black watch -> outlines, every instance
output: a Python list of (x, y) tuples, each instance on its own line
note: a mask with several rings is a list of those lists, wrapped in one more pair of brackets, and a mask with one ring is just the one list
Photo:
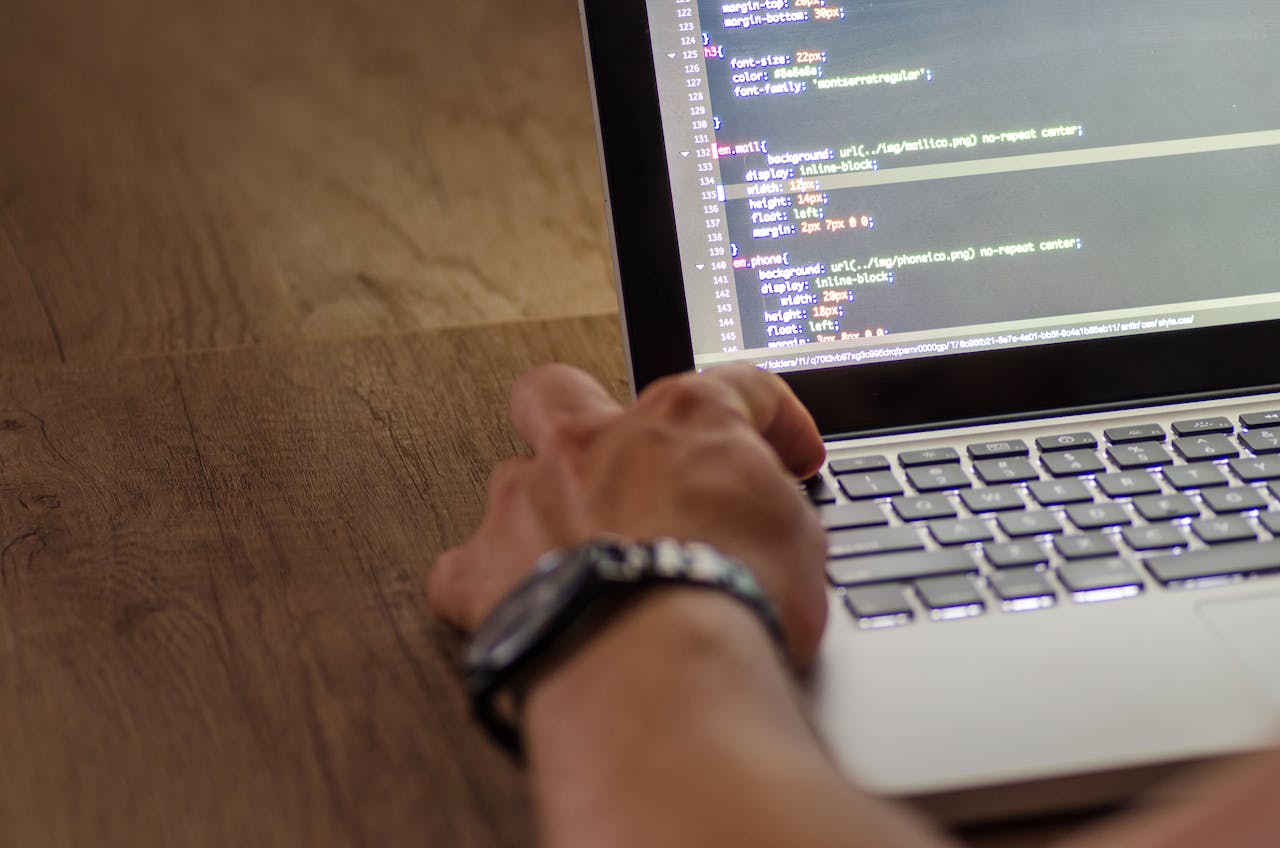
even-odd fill
[(538, 561), (533, 574), (500, 604), (477, 631), (466, 653), (466, 686), (475, 714), (497, 741), (519, 757), (522, 751), (513, 708), (504, 712), (498, 709), (498, 696), (512, 689), (552, 647), (560, 648), (563, 637), (580, 624), (601, 625), (621, 603), (643, 589), (664, 583), (702, 586), (726, 592), (746, 604), (758, 614), (780, 648), (785, 644), (777, 613), (748, 569), (707, 545), (664, 539), (649, 543), (602, 541), (548, 554)]

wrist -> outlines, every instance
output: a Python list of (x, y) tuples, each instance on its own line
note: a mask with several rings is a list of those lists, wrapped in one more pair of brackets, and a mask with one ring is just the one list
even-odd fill
[(692, 587), (671, 586), (653, 590), (635, 599), (591, 640), (558, 659), (530, 682), (524, 693), (524, 724), (533, 760), (546, 745), (564, 752), (563, 735), (573, 736), (573, 746), (590, 744), (590, 736), (599, 730), (609, 750), (625, 757), (625, 744), (630, 740), (619, 730), (674, 721), (681, 723), (713, 722), (722, 710), (741, 710), (750, 703), (804, 721), (790, 668), (770, 635), (753, 611), (729, 596)]
[(590, 642), (541, 676), (526, 693), (523, 728), (544, 844), (676, 845), (717, 843), (675, 838), (680, 829), (714, 821), (721, 830), (734, 815), (735, 799), (762, 792), (773, 779), (797, 785), (833, 777), (830, 764), (808, 722), (790, 667), (752, 612), (728, 596), (676, 586), (657, 590), (636, 600)]

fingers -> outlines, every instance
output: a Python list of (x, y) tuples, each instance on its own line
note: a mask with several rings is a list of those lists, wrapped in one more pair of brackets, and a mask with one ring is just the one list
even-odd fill
[(530, 558), (503, 548), (512, 537), (537, 539), (527, 508), (527, 494), (535, 460), (519, 457), (506, 460), (495, 467), (489, 479), (485, 522), (467, 541), (441, 554), (428, 576), (428, 603), (436, 615), (453, 625), (467, 631), (474, 631), (497, 598), (502, 596), (522, 571)]
[[(719, 542), (732, 555), (736, 539), (750, 533), (770, 535), (778, 526), (779, 498), (792, 497), (797, 515), (803, 505), (798, 491), (783, 478), (781, 465), (797, 476), (810, 476), (824, 460), (824, 446), (813, 421), (789, 387), (778, 377), (747, 366), (731, 366), (696, 375), (667, 378), (652, 385), (627, 414), (588, 374), (567, 366), (544, 366), (528, 373), (512, 386), (512, 423), (538, 456), (505, 461), (491, 476), (485, 521), (467, 542), (442, 556), (430, 576), (429, 598), (437, 615), (470, 631), (526, 573), (539, 555), (610, 531), (643, 539), (664, 534)], [(708, 505), (708, 479), (720, 482), (724, 471), (736, 473), (733, 479), (760, 483), (743, 496), (741, 487), (728, 487), (728, 504)], [(762, 560), (761, 572), (774, 572), (777, 561), (794, 562), (798, 535), (788, 521), (775, 541), (782, 556)], [(821, 616), (806, 608), (788, 617), (821, 621)], [(820, 561), (826, 545), (819, 533), (816, 547)], [(817, 597), (823, 598), (820, 570)]]
[(470, 623), (468, 613), (470, 603), (467, 593), (466, 579), (473, 571), (469, 548), (458, 547), (441, 554), (427, 575), (427, 598), (429, 607), (438, 617), (455, 627), (465, 630)]
[[(697, 379), (727, 389), (725, 398), (770, 444), (788, 469), (797, 476), (804, 478), (816, 473), (825, 458), (825, 448), (811, 416), (781, 378), (747, 365), (732, 365), (707, 371), (703, 378), (681, 377), (676, 380)], [(621, 414), (622, 408), (597, 381), (581, 370), (565, 365), (545, 365), (529, 371), (516, 382), (512, 390), (511, 417), (517, 432), (537, 452), (545, 451), (558, 438), (590, 430)]]
[(702, 378), (718, 382), (730, 389), (740, 398), (742, 409), (748, 420), (773, 448), (787, 468), (799, 478), (808, 478), (817, 472), (825, 458), (825, 448), (820, 434), (811, 416), (786, 383), (778, 376), (747, 365), (732, 365), (708, 370)]
[(596, 380), (581, 370), (565, 365), (553, 364), (537, 367), (524, 374), (513, 386), (511, 396), (511, 417), (513, 425), (522, 438), (538, 453), (542, 452), (567, 431), (576, 431), (596, 427), (621, 413), (621, 407)]

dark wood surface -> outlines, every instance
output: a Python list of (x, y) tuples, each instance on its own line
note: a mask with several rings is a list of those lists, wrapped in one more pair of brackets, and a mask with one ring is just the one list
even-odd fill
[(499, 414), (509, 379), (534, 362), (555, 359), (619, 366), (612, 318), (589, 318), (313, 344), (147, 359), (95, 368), (31, 369), (0, 376), (0, 704), (0, 842), (16, 845), (331, 844), (526, 845), (527, 807), (515, 773), (471, 727), (455, 680), (450, 641), (422, 609), (422, 578), (433, 556), (475, 524), (487, 467), (516, 449)]
[[(456, 641), (425, 612), (421, 583), (432, 559), (477, 522), (489, 466), (519, 450), (504, 419), (507, 384), (530, 364), (554, 359), (584, 364), (625, 395), (587, 91), (574, 0), (436, 2), (329, 0), (81, 0), (7, 0), (0, 12), (0, 845), (341, 845), (524, 846), (531, 842), (529, 803), (517, 772), (471, 727), (455, 676)], [(987, 844), (1027, 844), (1053, 830), (986, 834)]]

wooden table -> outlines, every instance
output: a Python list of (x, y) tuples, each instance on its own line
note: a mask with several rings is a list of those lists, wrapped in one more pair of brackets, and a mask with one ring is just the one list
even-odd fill
[(421, 580), (436, 554), (465, 536), (479, 517), (488, 467), (519, 449), (504, 419), (506, 385), (529, 364), (553, 359), (585, 364), (625, 394), (589, 103), (574, 0), (436, 2), (329, 0), (82, 0), (8, 0), (0, 12), (0, 843), (7, 845), (367, 845), (518, 846), (530, 843), (530, 812), (520, 777), (470, 724), (455, 676), (455, 640), (424, 611)]

